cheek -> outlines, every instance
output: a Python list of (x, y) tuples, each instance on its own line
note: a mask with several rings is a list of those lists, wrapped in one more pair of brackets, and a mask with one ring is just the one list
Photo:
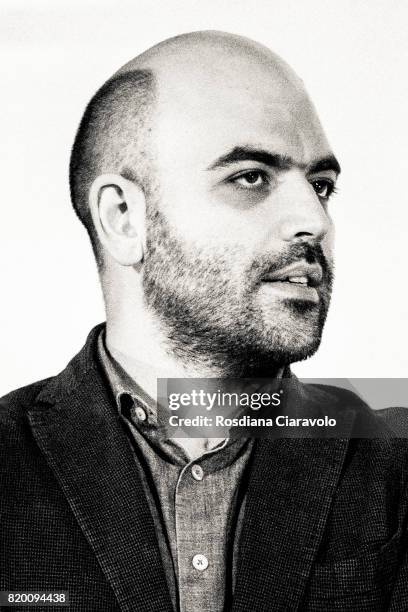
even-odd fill
[(250, 258), (252, 254), (273, 250), (271, 231), (260, 212), (254, 209), (239, 210), (232, 206), (227, 206), (220, 202), (207, 196), (200, 197), (197, 193), (190, 193), (186, 191), (173, 201), (167, 200), (165, 211), (165, 216), (179, 240), (193, 244), (198, 248), (208, 249), (220, 253), (232, 250), (240, 252), (242, 257)]
[(177, 173), (168, 171), (161, 178), (160, 207), (173, 231), (180, 239), (190, 241), (200, 245), (208, 244), (214, 247), (241, 245), (245, 251), (248, 245), (262, 241), (262, 235), (265, 231), (265, 219), (261, 219), (261, 211), (255, 206), (244, 206), (232, 201), (231, 194), (227, 197), (209, 188), (206, 177), (193, 172), (186, 172), (185, 168), (179, 168)]

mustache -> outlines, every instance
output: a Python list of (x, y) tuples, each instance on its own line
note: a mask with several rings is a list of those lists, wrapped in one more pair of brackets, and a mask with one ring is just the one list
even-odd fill
[(319, 264), (323, 272), (323, 278), (327, 283), (332, 284), (334, 274), (333, 263), (328, 261), (323, 252), (321, 245), (307, 242), (299, 242), (291, 245), (284, 251), (276, 255), (270, 256), (264, 256), (254, 261), (250, 269), (258, 283), (264, 275), (274, 273), (289, 265), (304, 261), (310, 264)]

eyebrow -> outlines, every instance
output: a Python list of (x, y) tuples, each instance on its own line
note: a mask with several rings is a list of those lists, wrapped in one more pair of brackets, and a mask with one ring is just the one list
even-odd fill
[(341, 172), (341, 168), (339, 163), (336, 157), (332, 154), (329, 155), (314, 162), (308, 167), (308, 172), (312, 174), (312, 173), (316, 173), (322, 171), (329, 170), (333, 170), (338, 176)]
[(288, 170), (294, 167), (298, 167), (303, 169), (307, 168), (309, 173), (314, 173), (326, 170), (332, 170), (338, 175), (341, 171), (340, 165), (336, 157), (332, 154), (313, 162), (309, 165), (297, 164), (291, 157), (270, 152), (265, 150), (248, 147), (236, 147), (229, 152), (215, 160), (208, 168), (208, 170), (214, 170), (220, 168), (226, 167), (234, 163), (242, 161), (254, 161), (262, 163), (270, 167), (280, 170)]

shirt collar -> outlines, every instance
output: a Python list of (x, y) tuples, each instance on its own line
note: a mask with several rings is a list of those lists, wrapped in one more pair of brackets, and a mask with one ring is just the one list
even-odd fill
[[(155, 447), (159, 448), (171, 462), (185, 464), (191, 460), (186, 456), (184, 448), (178, 444), (176, 440), (168, 439), (164, 430), (157, 421), (157, 410), (156, 403), (110, 354), (105, 343), (105, 332), (103, 328), (98, 337), (98, 353), (109, 384), (115, 399), (119, 413), (134, 427)], [(226, 438), (204, 452), (201, 458), (215, 454), (219, 451), (226, 448), (231, 449), (221, 462), (221, 466), (228, 460), (230, 453), (232, 458), (248, 440), (243, 438), (238, 440)], [(140, 419), (140, 409), (145, 412), (146, 418)]]
[(112, 356), (107, 349), (105, 342), (105, 330), (101, 330), (98, 339), (98, 353), (107, 377), (119, 411), (121, 412), (130, 396), (139, 405), (145, 410), (150, 424), (157, 423), (157, 411), (155, 402), (137, 383)]
[[(138, 428), (151, 438), (158, 439), (165, 439), (165, 429), (160, 427), (157, 418), (157, 405), (155, 400), (133, 379), (110, 353), (106, 347), (105, 338), (105, 327), (100, 332), (98, 338), (98, 353), (112, 392), (114, 396), (119, 413), (126, 418), (138, 423)], [(289, 378), (293, 380), (293, 375), (287, 366), (283, 373), (283, 379)]]

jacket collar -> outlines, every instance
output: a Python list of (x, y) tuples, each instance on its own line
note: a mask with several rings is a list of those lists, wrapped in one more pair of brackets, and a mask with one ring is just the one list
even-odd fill
[(173, 610), (158, 546), (154, 525), (138, 471), (135, 467), (135, 458), (108, 386), (103, 377), (96, 355), (97, 337), (102, 328), (101, 324), (92, 330), (85, 346), (60, 375), (50, 381), (37, 398), (37, 405), (28, 412), (33, 433), (60, 485), (80, 526), (116, 595), (120, 608), (124, 612), (139, 610), (155, 612), (169, 612)]
[[(101, 324), (91, 331), (85, 346), (61, 374), (49, 381), (37, 398), (37, 404), (28, 413), (33, 433), (60, 485), (80, 526), (115, 593), (122, 611), (170, 612), (172, 608), (158, 546), (154, 526), (139, 474), (135, 466), (135, 458), (112, 396), (97, 359), (97, 338), (102, 328)], [(348, 444), (346, 439), (297, 439), (257, 440), (247, 481), (247, 497), (236, 586), (232, 610), (239, 612), (287, 609), (287, 602), (299, 603), (325, 528), (333, 495), (339, 479)], [(350, 411), (348, 427), (351, 431), (354, 416)]]

